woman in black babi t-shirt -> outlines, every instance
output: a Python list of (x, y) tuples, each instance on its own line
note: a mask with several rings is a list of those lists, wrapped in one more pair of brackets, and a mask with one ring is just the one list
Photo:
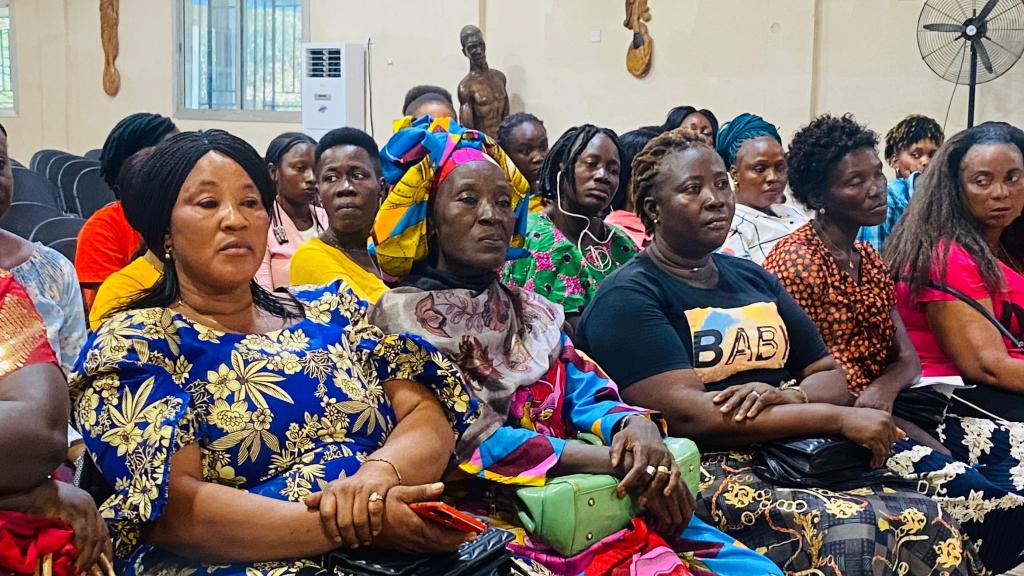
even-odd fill
[(625, 401), (660, 411), (668, 420), (671, 435), (693, 438), (702, 448), (704, 474), (696, 515), (772, 559), (787, 572), (813, 571), (822, 574), (888, 574), (913, 572), (925, 568), (954, 575), (980, 572), (973, 546), (963, 538), (958, 526), (931, 499), (898, 486), (872, 485), (849, 492), (779, 488), (759, 478), (751, 471), (750, 446), (773, 439), (840, 434), (873, 451), (872, 467), (882, 466), (900, 432), (887, 412), (853, 407), (845, 378), (808, 317), (773, 276), (753, 263), (714, 253), (726, 239), (735, 204), (723, 161), (690, 131), (677, 130), (655, 138), (634, 161), (632, 183), (641, 217), (654, 238), (647, 250), (606, 280), (582, 317), (576, 334), (578, 346), (592, 355), (619, 386)]

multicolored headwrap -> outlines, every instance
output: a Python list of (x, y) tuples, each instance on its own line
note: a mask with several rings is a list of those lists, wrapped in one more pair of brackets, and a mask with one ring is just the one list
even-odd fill
[(758, 115), (747, 113), (743, 113), (724, 125), (719, 132), (716, 142), (716, 149), (725, 162), (727, 168), (731, 168), (735, 164), (738, 153), (744, 142), (757, 137), (768, 136), (781, 143), (781, 138), (776, 127)]
[(511, 160), (493, 139), (479, 131), (466, 129), (450, 118), (433, 119), (425, 115), (417, 119), (407, 117), (395, 122), (395, 133), (381, 151), (381, 161), (384, 178), (389, 186), (389, 192), (378, 213), (372, 234), (371, 250), (383, 272), (397, 278), (408, 276), (414, 263), (428, 256), (427, 212), (430, 196), (456, 167), (470, 162), (483, 161), (494, 163), (504, 172), (512, 190), (512, 207), (515, 213), (515, 225), (507, 259), (518, 259), (528, 254), (524, 247), (529, 205), (528, 198), (530, 186)]

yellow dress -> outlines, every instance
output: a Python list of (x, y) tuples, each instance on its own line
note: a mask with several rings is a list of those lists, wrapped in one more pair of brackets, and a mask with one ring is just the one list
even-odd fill
[(107, 277), (99, 287), (89, 312), (89, 322), (90, 330), (96, 330), (101, 323), (104, 316), (111, 310), (139, 292), (150, 288), (159, 280), (161, 273), (143, 256), (135, 259), (129, 265)]
[(290, 270), (290, 281), (293, 286), (310, 285), (322, 285), (341, 278), (358, 297), (370, 303), (375, 303), (389, 289), (380, 278), (364, 269), (351, 259), (342, 251), (314, 237), (300, 246), (292, 258)]

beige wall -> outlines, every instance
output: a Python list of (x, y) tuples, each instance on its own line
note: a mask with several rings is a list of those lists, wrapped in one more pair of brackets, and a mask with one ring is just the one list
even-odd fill
[[(953, 86), (937, 78), (919, 59), (915, 31), (922, 0), (651, 0), (656, 60), (647, 79), (637, 80), (626, 72), (623, 59), (631, 35), (623, 26), (622, 0), (373, 0), (310, 0), (310, 40), (362, 43), (372, 34), (374, 118), (377, 140), (385, 141), (406, 89), (415, 83), (439, 83), (453, 91), (468, 67), (457, 41), (462, 24), (477, 23), (485, 30), (491, 64), (508, 75), (513, 110), (530, 110), (546, 121), (553, 138), (568, 126), (590, 120), (623, 131), (645, 124), (660, 123), (669, 107), (685, 103), (713, 109), (723, 121), (742, 111), (759, 112), (779, 125), (786, 137), (817, 113), (851, 111), (881, 133), (910, 111), (943, 119)], [(19, 117), (1, 120), (9, 127), (13, 155), (24, 162), (40, 147), (56, 147), (80, 153), (100, 145), (108, 130), (124, 115), (141, 110), (173, 115), (173, 77), (175, 0), (121, 0), (121, 93), (114, 99), (102, 93), (98, 0), (13, 0)], [(997, 118), (1024, 124), (1019, 94), (1024, 88), (1023, 64), (1002, 78), (979, 88), (978, 120)], [(276, 133), (299, 127), (295, 124), (177, 120), (181, 128), (221, 127), (237, 133), (261, 150)], [(960, 87), (950, 115), (950, 132), (965, 125), (966, 88)], [(596, 31), (601, 42), (591, 42)]]

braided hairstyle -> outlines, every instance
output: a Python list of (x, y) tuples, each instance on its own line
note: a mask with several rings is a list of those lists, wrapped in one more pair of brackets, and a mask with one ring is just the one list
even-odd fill
[(703, 149), (718, 157), (716, 150), (702, 140), (700, 134), (688, 128), (680, 128), (665, 132), (651, 140), (632, 161), (631, 192), (635, 199), (635, 209), (643, 224), (648, 235), (654, 233), (654, 222), (644, 209), (644, 202), (655, 193), (655, 180), (660, 173), (664, 160), (671, 154), (693, 149)]
[(534, 115), (526, 112), (519, 112), (510, 115), (504, 118), (499, 127), (496, 139), (497, 143), (507, 152), (511, 137), (511, 132), (517, 127), (529, 123), (536, 123), (543, 127), (544, 123)]
[(885, 138), (885, 159), (889, 160), (916, 143), (926, 139), (932, 140), (937, 148), (943, 145), (945, 137), (942, 127), (932, 118), (921, 115), (909, 115), (889, 130)]
[[(962, 160), (973, 146), (1007, 144), (1017, 147), (1024, 156), (1024, 131), (1004, 122), (987, 122), (954, 135), (939, 149), (929, 167), (915, 183), (917, 191), (903, 217), (884, 246), (885, 259), (893, 273), (906, 279), (912, 295), (916, 298), (932, 277), (932, 267), (937, 259), (938, 279), (946, 278), (949, 254), (954, 243), (964, 248), (971, 256), (979, 271), (986, 289), (993, 294), (1006, 284), (997, 257), (986, 242), (982, 229), (970, 211), (962, 185)], [(1024, 218), (1018, 218), (1003, 232), (1002, 245), (1016, 258), (1024, 258)]]
[[(615, 145), (619, 152), (620, 168), (624, 163), (618, 135), (610, 129), (598, 127), (590, 124), (586, 124), (568, 129), (563, 133), (549, 150), (539, 174), (540, 188), (540, 196), (555, 202), (559, 186), (567, 187), (575, 192), (576, 187), (574, 167), (587, 146), (597, 135), (602, 134), (609, 138)], [(558, 181), (561, 173), (561, 182)]]
[(812, 211), (822, 208), (822, 201), (829, 187), (829, 182), (833, 171), (839, 163), (848, 153), (865, 148), (875, 149), (878, 143), (878, 138), (875, 132), (858, 123), (850, 113), (839, 117), (826, 114), (818, 117), (795, 134), (790, 144), (786, 157), (789, 170), (789, 183), (794, 197)]
[[(161, 250), (170, 225), (172, 211), (184, 183), (198, 162), (209, 153), (215, 152), (231, 159), (242, 167), (258, 189), (264, 209), (269, 213), (277, 193), (263, 158), (245, 140), (221, 130), (179, 133), (159, 144), (143, 165), (138, 177), (141, 182), (145, 182), (148, 190), (148, 209), (135, 214), (133, 224), (142, 235), (151, 250)], [(180, 298), (180, 287), (174, 262), (165, 255), (165, 266), (161, 276), (154, 286), (140, 293), (112, 311), (117, 312), (150, 308), (168, 308)], [(251, 280), (250, 289), (256, 306), (278, 317), (285, 318), (303, 318), (303, 306), (291, 296), (275, 296)], [(180, 246), (188, 246), (189, 242), (182, 242)]]
[[(308, 144), (316, 148), (318, 142), (307, 134), (299, 132), (285, 132), (276, 137), (269, 143), (264, 159), (268, 167), (274, 167), (280, 170), (280, 165), (285, 155), (293, 148), (301, 144)], [(281, 225), (281, 217), (279, 213), (279, 209), (275, 206), (271, 213), (271, 225), (277, 227)], [(314, 227), (318, 230), (323, 229), (323, 225), (319, 220), (315, 212), (313, 212)]]
[(118, 122), (108, 135), (103, 145), (100, 156), (100, 175), (116, 195), (118, 195), (117, 179), (123, 163), (139, 150), (156, 145), (170, 133), (177, 131), (177, 128), (171, 119), (158, 114), (146, 113), (137, 113), (128, 116)]

